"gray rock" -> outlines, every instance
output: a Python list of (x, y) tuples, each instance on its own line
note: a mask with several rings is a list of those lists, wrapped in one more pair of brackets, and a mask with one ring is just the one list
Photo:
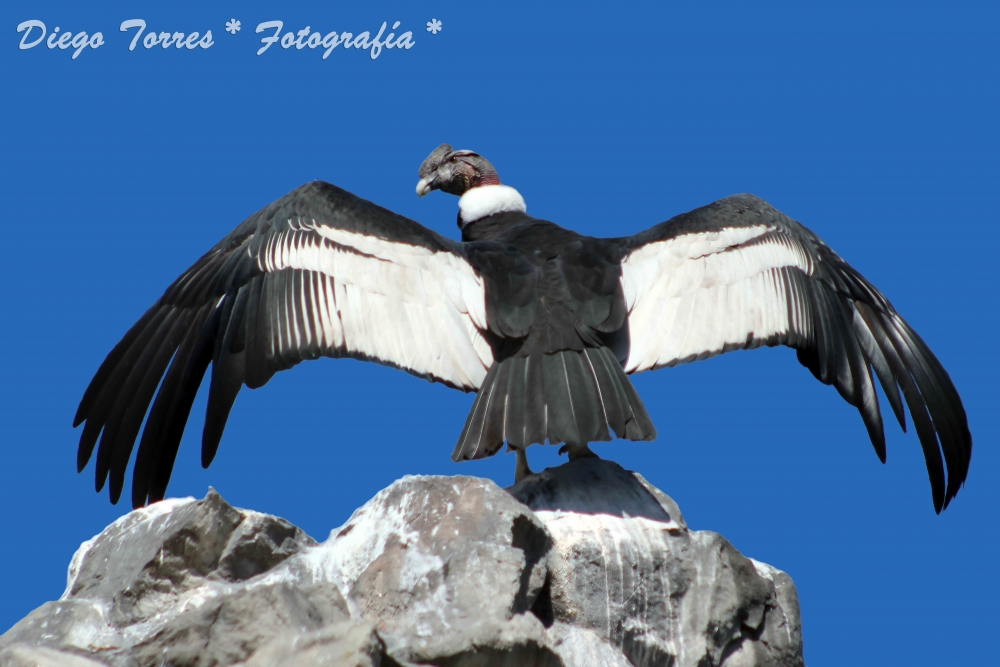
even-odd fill
[[(441, 664), (467, 664), (458, 659), (476, 646), (481, 653), (491, 646), (509, 646), (509, 621), (530, 611), (546, 579), (545, 561), (552, 542), (544, 528), (531, 511), (491, 481), (468, 477), (406, 477), (384, 490), (354, 514), (317, 552), (327, 552), (327, 575), (339, 580), (357, 614), (375, 624), (393, 658), (405, 661)], [(544, 629), (532, 615), (530, 622), (537, 624), (538, 641), (544, 643)]]
[(126, 515), (80, 549), (71, 563), (66, 591), (61, 599), (85, 599), (110, 603), (111, 623), (125, 626), (174, 608), (185, 593), (203, 586), (206, 581), (241, 582), (270, 569), (303, 548), (316, 542), (283, 519), (231, 507), (211, 488), (205, 499), (197, 502), (192, 499), (167, 501)]
[(410, 647), (408, 651), (396, 651), (393, 657), (404, 655), (414, 664), (431, 664), (440, 667), (563, 667), (563, 662), (551, 643), (542, 623), (533, 614), (521, 614), (504, 621), (494, 619), (483, 620), (467, 625), (462, 633), (452, 633), (438, 641), (424, 642), (417, 648)]
[(405, 477), (376, 495), (320, 545), (282, 519), (230, 507), (213, 490), (202, 500), (170, 500), (127, 514), (80, 548), (72, 561), (63, 598), (40, 606), (0, 638), (0, 667), (34, 665), (81, 667), (241, 666), (446, 667), (590, 667), (802, 665), (801, 629), (795, 588), (787, 574), (744, 557), (716, 533), (689, 531), (675, 502), (637, 475), (600, 459), (583, 459), (534, 475), (506, 491), (487, 480), (465, 477)]
[(287, 632), (255, 652), (245, 667), (298, 667), (305, 664), (314, 667), (380, 667), (383, 663), (384, 646), (373, 625), (365, 621), (350, 619), (329, 625), (319, 630), (307, 633)]
[(110, 665), (217, 665), (245, 661), (258, 646), (286, 630), (309, 631), (348, 617), (347, 605), (336, 586), (307, 583), (297, 587), (281, 577), (267, 577), (292, 554), (317, 544), (298, 528), (279, 518), (230, 507), (213, 489), (203, 500), (170, 500), (127, 514), (80, 548), (70, 564), (66, 591), (60, 600), (44, 604), (0, 637), (0, 647), (23, 644), (91, 655)]
[(565, 624), (557, 621), (549, 630), (550, 641), (565, 667), (590, 667), (597, 665), (604, 667), (633, 667), (626, 656), (620, 651), (613, 647), (600, 635), (596, 632)]
[(0, 637), (0, 650), (7, 646), (22, 644), (78, 651), (85, 653), (106, 653), (121, 648), (126, 642), (122, 632), (108, 624), (106, 606), (87, 600), (59, 600), (46, 603), (34, 610)]
[(131, 647), (130, 656), (142, 665), (164, 664), (175, 665), (229, 665), (247, 660), (256, 649), (278, 635), (290, 632), (305, 632), (318, 629), (348, 617), (341, 598), (326, 599), (336, 588), (312, 595), (286, 582), (279, 582), (275, 584), (241, 588), (229, 594), (222, 594), (206, 601), (190, 611), (180, 614), (170, 623)]
[(23, 644), (15, 644), (0, 651), (0, 667), (104, 667), (101, 663), (76, 655), (39, 646), (35, 647)]
[(802, 665), (801, 636), (795, 591), (788, 576), (770, 567), (764, 574), (717, 533), (689, 531), (675, 503), (640, 477), (607, 460), (579, 459), (532, 476), (508, 490), (532, 508), (553, 536), (554, 546), (549, 555), (548, 610), (554, 622), (590, 630), (619, 651), (636, 667), (667, 665)]

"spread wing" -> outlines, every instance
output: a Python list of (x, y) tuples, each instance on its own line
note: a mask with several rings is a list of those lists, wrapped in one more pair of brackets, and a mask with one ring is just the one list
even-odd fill
[(923, 448), (936, 512), (946, 507), (965, 481), (973, 444), (961, 400), (945, 369), (913, 329), (899, 316), (885, 297), (810, 231), (753, 195), (736, 195), (682, 215), (627, 239), (622, 281), (629, 314), (631, 346), (625, 369), (631, 373), (691, 362), (738, 349), (784, 345), (797, 349), (798, 360), (823, 383), (834, 385), (845, 400), (859, 409), (879, 458), (886, 461), (883, 425), (871, 373), (873, 369), (903, 430), (905, 423), (901, 390)]
[(191, 405), (209, 364), (213, 366), (203, 439), (202, 464), (208, 466), (215, 454), (231, 407), (241, 386), (260, 387), (276, 372), (321, 356), (358, 358), (396, 367), (421, 377), (469, 392), (478, 388), (492, 362), (492, 351), (481, 333), (487, 328), (483, 280), (464, 255), (463, 246), (334, 186), (317, 181), (301, 187), (251, 216), (179, 277), (112, 350), (88, 386), (73, 425), (85, 422), (78, 453), (78, 469), (85, 467), (100, 436), (96, 467), (96, 487), (100, 491), (109, 475), (112, 503), (120, 497), (126, 468), (143, 419), (153, 401), (136, 458), (132, 498), (134, 507), (163, 497)]

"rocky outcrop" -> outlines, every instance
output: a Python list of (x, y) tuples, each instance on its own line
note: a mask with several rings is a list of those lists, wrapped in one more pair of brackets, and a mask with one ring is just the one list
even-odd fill
[(548, 604), (553, 622), (589, 630), (620, 651), (630, 665), (729, 665), (801, 665), (801, 635), (796, 592), (788, 574), (744, 557), (724, 537), (709, 531), (689, 531), (675, 502), (637, 474), (597, 458), (580, 460), (539, 473), (508, 490), (532, 509), (551, 534), (554, 546), (548, 557)]
[(405, 477), (378, 494), (320, 545), (283, 519), (231, 507), (213, 490), (203, 500), (168, 500), (124, 516), (79, 549), (70, 566), (66, 591), (60, 600), (44, 604), (0, 637), (0, 667), (30, 665), (138, 667), (162, 665), (276, 667), (282, 665), (380, 666), (437, 665), (444, 667), (511, 666), (793, 666), (802, 664), (800, 623), (794, 586), (786, 574), (746, 558), (717, 533), (689, 531), (675, 503), (636, 474), (597, 458), (577, 460), (539, 473), (504, 491), (489, 480), (466, 477)]

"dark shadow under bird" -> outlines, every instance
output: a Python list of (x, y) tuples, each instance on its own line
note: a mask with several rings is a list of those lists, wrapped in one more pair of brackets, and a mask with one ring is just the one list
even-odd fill
[(452, 456), (457, 461), (492, 456), (505, 444), (517, 453), (517, 479), (529, 473), (525, 451), (530, 444), (564, 444), (571, 458), (591, 455), (587, 443), (612, 439), (653, 440), (656, 430), (627, 375), (707, 358), (731, 350), (780, 345), (796, 348), (798, 360), (860, 412), (878, 457), (885, 462), (885, 438), (873, 378), (877, 378), (902, 429), (906, 402), (926, 459), (935, 511), (945, 508), (965, 481), (973, 446), (962, 401), (941, 363), (880, 292), (806, 228), (753, 195), (734, 195), (669, 220), (631, 237), (592, 238), (529, 216), (520, 193), (501, 183), (494, 167), (479, 154), (442, 144), (419, 166), (418, 196), (436, 189), (459, 196), (460, 243), (327, 183), (316, 181), (298, 188), (249, 217), (177, 279), (110, 352), (84, 394), (73, 425), (84, 423), (77, 463), (82, 471), (97, 446), (96, 489), (110, 479), (111, 502), (119, 500), (128, 462), (145, 418), (134, 469), (132, 505), (162, 500), (192, 403), (210, 363), (212, 368), (201, 460), (206, 468), (214, 458), (233, 402), (241, 387), (260, 388), (277, 372), (322, 356), (370, 360), (477, 395)]

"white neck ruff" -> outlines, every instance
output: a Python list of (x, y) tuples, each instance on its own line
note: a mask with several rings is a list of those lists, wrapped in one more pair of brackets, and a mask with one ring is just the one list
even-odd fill
[(475, 187), (465, 192), (459, 199), (460, 218), (462, 227), (479, 219), (502, 212), (526, 212), (526, 205), (523, 198), (516, 189), (506, 185), (497, 184)]

